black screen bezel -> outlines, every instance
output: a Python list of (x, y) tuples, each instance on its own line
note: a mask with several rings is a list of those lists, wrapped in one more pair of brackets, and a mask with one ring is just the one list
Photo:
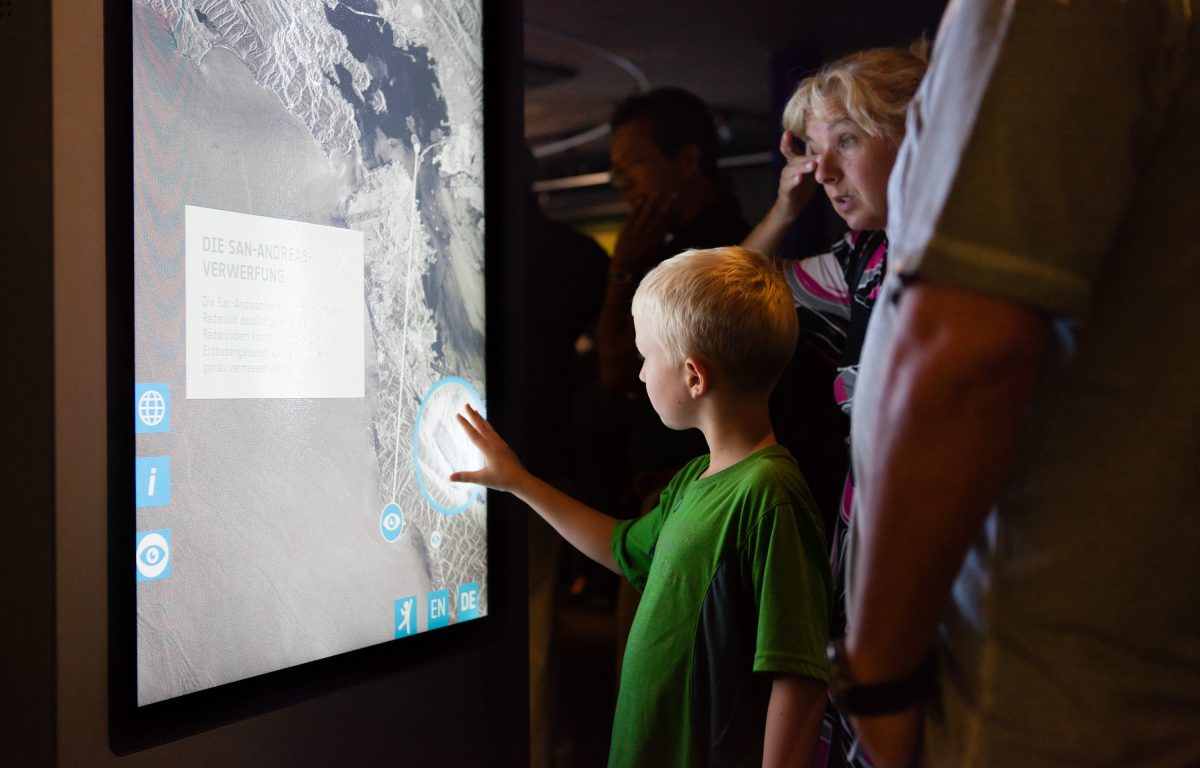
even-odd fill
[[(108, 587), (109, 733), (111, 750), (117, 754), (132, 753), (274, 710), (372, 679), (441, 661), (505, 641), (524, 616), (513, 610), (512, 579), (505, 574), (524, 559), (515, 529), (491, 497), (488, 504), (488, 614), (471, 621), (253, 677), (141, 707), (136, 700), (136, 585), (128, 569), (136, 527), (134, 475), (135, 442), (128, 397), (134, 386), (133, 163), (132, 0), (105, 0), (105, 73), (108, 446)], [(507, 0), (488, 0), (482, 4), (483, 19), (485, 212), (485, 254), (498, 254), (514, 235), (510, 216), (492, 213), (514, 207), (499, 195), (505, 179), (513, 177), (512, 146), (519, 133), (519, 116), (514, 120), (517, 69), (510, 59), (521, 44), (512, 6)], [(500, 350), (513, 323), (492, 314), (504, 289), (500, 271), (485, 261), (487, 398), (492, 419), (504, 422), (506, 379)]]

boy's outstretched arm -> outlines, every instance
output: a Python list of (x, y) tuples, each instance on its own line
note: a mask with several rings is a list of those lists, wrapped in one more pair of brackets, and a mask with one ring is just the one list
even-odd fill
[(773, 679), (764, 737), (763, 768), (789, 767), (802, 768), (809, 766), (818, 738), (826, 704), (827, 685), (815, 679), (797, 675), (783, 675)]
[(480, 414), (467, 405), (464, 412), (455, 417), (472, 442), (484, 455), (484, 467), (478, 470), (453, 472), (448, 479), (455, 482), (473, 482), (498, 490), (511, 492), (527, 504), (553, 527), (571, 544), (584, 554), (616, 573), (621, 574), (611, 550), (611, 536), (616, 520), (573, 499), (528, 472), (508, 445)]

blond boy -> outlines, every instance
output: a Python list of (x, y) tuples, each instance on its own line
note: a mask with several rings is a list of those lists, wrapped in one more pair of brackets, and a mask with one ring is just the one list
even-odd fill
[(632, 581), (643, 593), (623, 662), (609, 761), (613, 766), (808, 765), (824, 708), (829, 581), (825, 540), (806, 484), (788, 451), (775, 442), (766, 401), (796, 344), (797, 323), (790, 293), (774, 265), (755, 252), (733, 247), (686, 252), (664, 262), (643, 277), (632, 306), (637, 348), (644, 360), (640, 374), (654, 409), (669, 428), (701, 430), (711, 452), (692, 461), (673, 478), (650, 513), (636, 520), (617, 520), (577, 502), (528, 473), (492, 427), (470, 408), (457, 418), (486, 460), (482, 470), (452, 474), (451, 480), (478, 483), (516, 494), (584, 554)]

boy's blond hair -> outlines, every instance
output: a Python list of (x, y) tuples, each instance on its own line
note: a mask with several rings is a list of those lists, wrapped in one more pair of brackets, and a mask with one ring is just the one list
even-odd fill
[(659, 264), (642, 279), (632, 301), (632, 311), (642, 327), (665, 350), (671, 364), (678, 365), (691, 355), (716, 364), (735, 392), (745, 395), (768, 395), (793, 355), (798, 337), (798, 322), (791, 294), (777, 267), (760, 253), (736, 246), (700, 250), (688, 250)]
[(816, 74), (801, 81), (785, 107), (782, 125), (799, 137), (806, 135), (808, 122), (813, 118), (829, 122), (846, 116), (868, 134), (898, 144), (903, 138), (905, 130), (904, 122), (908, 106), (914, 96), (928, 65), (928, 43), (922, 40), (907, 48), (875, 48), (854, 53), (824, 66)]

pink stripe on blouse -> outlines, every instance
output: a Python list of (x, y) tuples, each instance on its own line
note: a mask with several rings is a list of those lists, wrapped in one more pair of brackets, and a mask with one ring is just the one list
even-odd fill
[(827, 300), (842, 304), (848, 303), (848, 292), (835, 290), (820, 282), (803, 268), (803, 261), (795, 263), (794, 273), (802, 288), (812, 295)]

